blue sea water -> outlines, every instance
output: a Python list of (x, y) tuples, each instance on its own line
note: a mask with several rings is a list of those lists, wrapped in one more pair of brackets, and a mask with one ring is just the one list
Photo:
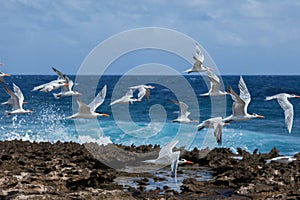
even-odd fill
[[(162, 145), (174, 139), (180, 140), (178, 146), (184, 146), (188, 149), (211, 147), (217, 146), (212, 136), (212, 132), (208, 130), (197, 131), (194, 124), (181, 124), (173, 123), (172, 120), (177, 117), (179, 108), (167, 100), (177, 98), (185, 101), (190, 106), (191, 118), (202, 121), (213, 116), (221, 115), (223, 117), (231, 114), (232, 100), (230, 96), (213, 98), (199, 96), (208, 90), (204, 77), (198, 75), (186, 76), (102, 76), (100, 80), (95, 76), (78, 77), (70, 76), (71, 80), (76, 80), (75, 89), (83, 93), (82, 100), (88, 103), (103, 86), (107, 84), (107, 93), (105, 101), (97, 110), (110, 115), (109, 117), (100, 117), (96, 120), (81, 119), (77, 120), (64, 119), (77, 110), (76, 98), (68, 97), (59, 99), (55, 99), (52, 94), (38, 91), (31, 91), (33, 87), (53, 80), (57, 76), (45, 75), (14, 75), (5, 79), (11, 89), (13, 83), (17, 84), (21, 89), (27, 102), (23, 107), (35, 111), (29, 114), (14, 116), (5, 116), (5, 110), (11, 109), (6, 106), (0, 105), (0, 141), (18, 139), (36, 141), (48, 141), (52, 142), (61, 141), (72, 141), (81, 143), (91, 141), (105, 144), (109, 142), (127, 145), (157, 144)], [(226, 147), (234, 149), (240, 147), (251, 152), (257, 148), (261, 152), (268, 152), (275, 146), (282, 154), (290, 155), (300, 151), (300, 99), (291, 99), (294, 109), (294, 123), (292, 132), (290, 135), (285, 126), (283, 111), (276, 100), (270, 101), (264, 101), (265, 97), (282, 92), (300, 94), (300, 76), (243, 76), (252, 98), (251, 102), (248, 108), (248, 112), (264, 115), (265, 119), (255, 119), (243, 122), (234, 122), (223, 128), (223, 144), (219, 147)], [(125, 94), (128, 87), (144, 83), (156, 86), (151, 91), (150, 99), (130, 105), (108, 105), (115, 99)], [(230, 85), (238, 92), (237, 84), (240, 76), (222, 76), (222, 80), (225, 86)], [(0, 102), (6, 101), (9, 97), (1, 86), (0, 91)], [(98, 83), (92, 86), (94, 82)]]

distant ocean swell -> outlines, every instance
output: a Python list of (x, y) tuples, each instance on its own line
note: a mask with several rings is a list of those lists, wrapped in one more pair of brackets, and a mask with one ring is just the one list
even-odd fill
[[(34, 141), (73, 141), (81, 143), (91, 141), (99, 143), (118, 143), (127, 145), (156, 144), (162, 145), (175, 138), (180, 139), (180, 144), (189, 149), (196, 147), (201, 148), (206, 135), (207, 131), (197, 132), (194, 125), (181, 125), (172, 123), (172, 119), (176, 118), (178, 113), (178, 106), (172, 104), (166, 100), (176, 98), (175, 94), (167, 88), (159, 84), (152, 83), (156, 88), (152, 90), (150, 100), (129, 106), (130, 121), (120, 120), (116, 121), (110, 106), (112, 99), (114, 87), (121, 76), (103, 76), (97, 90), (98, 92), (105, 82), (108, 86), (106, 101), (99, 108), (100, 112), (108, 113), (111, 117), (101, 117), (95, 122), (100, 129), (93, 125), (95, 121), (83, 120), (76, 120), (82, 127), (80, 134), (73, 120), (66, 120), (65, 117), (72, 114), (72, 98), (67, 98), (56, 100), (51, 93), (30, 92), (33, 87), (43, 82), (53, 80), (53, 76), (24, 76), (9, 76), (6, 82), (19, 84), (28, 103), (25, 107), (34, 110), (33, 114), (14, 116), (5, 116), (6, 105), (0, 107), (1, 118), (0, 127), (1, 132), (0, 139), (5, 140), (20, 139)], [(275, 147), (285, 154), (292, 154), (300, 151), (299, 120), (300, 107), (297, 100), (293, 100), (295, 114), (293, 131), (289, 135), (285, 127), (283, 112), (277, 102), (265, 102), (263, 98), (281, 91), (297, 93), (300, 77), (296, 76), (244, 76), (245, 81), (252, 96), (252, 100), (249, 106), (249, 112), (255, 112), (264, 115), (265, 119), (230, 124), (230, 126), (224, 128), (223, 135), (223, 147), (233, 148), (240, 147), (252, 151), (257, 148), (262, 152), (266, 152)], [(211, 116), (210, 98), (197, 96), (199, 112), (191, 106), (191, 117), (195, 119), (204, 120)], [(207, 87), (201, 76), (184, 76), (197, 95), (207, 91)], [(238, 76), (223, 76), (223, 81), (235, 88), (239, 78)], [(228, 96), (226, 108), (227, 115), (231, 113), (231, 106), (232, 100)], [(8, 97), (1, 87), (1, 102), (6, 101)], [(164, 81), (176, 82), (173, 76), (166, 77)], [(143, 76), (134, 78), (141, 82), (146, 80)], [(166, 114), (160, 120), (158, 114)], [(117, 117), (124, 119), (121, 115), (127, 112), (122, 113)], [(119, 109), (128, 109), (118, 105)], [(284, 82), (281, 86), (277, 81)], [(255, 85), (265, 85), (259, 88)]]

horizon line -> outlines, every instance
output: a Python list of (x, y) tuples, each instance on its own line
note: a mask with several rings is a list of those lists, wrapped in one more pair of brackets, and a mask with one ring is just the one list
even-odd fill
[[(300, 74), (218, 74), (216, 75), (227, 76), (300, 76)], [(157, 75), (153, 74), (132, 74), (126, 76), (181, 76), (192, 76), (203, 75), (207, 75), (205, 74), (199, 74), (193, 73), (195, 74), (182, 74), (178, 75), (170, 74)], [(55, 74), (9, 74), (12, 76), (23, 76), (21, 75), (28, 76), (58, 76)], [(125, 74), (103, 74), (100, 76), (125, 76), (127, 75)], [(98, 76), (100, 75), (90, 74), (83, 74), (80, 76)], [(72, 76), (77, 76), (77, 74), (67, 74), (65, 75)]]

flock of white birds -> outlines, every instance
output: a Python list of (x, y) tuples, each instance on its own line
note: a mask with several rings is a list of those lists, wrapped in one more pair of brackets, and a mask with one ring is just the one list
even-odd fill
[[(210, 118), (197, 125), (199, 131), (205, 128), (212, 128), (218, 144), (222, 144), (222, 127), (233, 121), (243, 121), (255, 118), (264, 118), (264, 116), (253, 113), (253, 114), (247, 113), (248, 106), (251, 100), (251, 96), (241, 75), (238, 86), (240, 92), (239, 96), (229, 85), (227, 91), (220, 91), (221, 83), (219, 77), (213, 72), (213, 68), (208, 67), (203, 65), (204, 60), (204, 56), (198, 44), (196, 44), (195, 53), (193, 57), (194, 61), (193, 67), (185, 71), (187, 73), (198, 72), (205, 72), (210, 82), (210, 87), (209, 91), (201, 96), (216, 96), (231, 95), (233, 101), (232, 108), (232, 114), (226, 118), (218, 117)], [(99, 116), (108, 116), (110, 115), (98, 112), (95, 110), (104, 102), (107, 90), (107, 86), (105, 85), (92, 101), (88, 105), (81, 101), (79, 97), (82, 93), (72, 90), (74, 83), (69, 77), (53, 67), (51, 68), (57, 73), (58, 77), (56, 80), (34, 87), (32, 91), (50, 92), (57, 89), (61, 88), (61, 92), (52, 94), (57, 98), (72, 96), (78, 96), (77, 101), (79, 108), (79, 112), (67, 117), (67, 119), (84, 118), (96, 118)], [(18, 114), (23, 114), (33, 112), (30, 110), (23, 109), (24, 97), (19, 87), (13, 83), (13, 91), (8, 87), (4, 79), (5, 76), (9, 76), (10, 75), (0, 71), (0, 80), (5, 90), (10, 97), (7, 101), (2, 103), (4, 105), (8, 105), (13, 106), (11, 110), (6, 112), (7, 115)], [(146, 163), (150, 163), (167, 165), (171, 164), (172, 174), (176, 176), (176, 171), (178, 163), (190, 163), (190, 161), (183, 160), (179, 160), (179, 156), (180, 152), (172, 152), (178, 141), (171, 141), (162, 148), (157, 159), (145, 161)], [(131, 104), (135, 102), (140, 102), (145, 97), (149, 100), (150, 90), (155, 86), (147, 85), (130, 86), (124, 96), (111, 102), (110, 105), (119, 104)], [(284, 111), (285, 117), (285, 122), (289, 133), (291, 132), (293, 123), (293, 105), (289, 102), (288, 98), (300, 98), (298, 95), (284, 93), (280, 93), (266, 98), (266, 100), (276, 99)], [(169, 101), (179, 106), (180, 108), (178, 116), (173, 122), (182, 123), (197, 123), (198, 121), (189, 118), (190, 113), (188, 110), (189, 106), (185, 103), (177, 100), (170, 99)], [(138, 91), (137, 99), (134, 96), (134, 91)], [(0, 66), (4, 65), (1, 61)]]
[[(221, 85), (220, 80), (218, 76), (212, 72), (212, 68), (207, 67), (203, 65), (204, 59), (204, 55), (201, 51), (200, 47), (196, 43), (195, 51), (195, 55), (193, 56), (194, 62), (193, 67), (185, 71), (185, 72), (189, 73), (194, 72), (206, 72), (210, 82), (210, 88), (208, 92), (200, 96), (214, 96), (231, 95), (233, 101), (232, 108), (232, 114), (229, 116), (224, 118), (220, 117), (216, 117), (208, 119), (204, 121), (197, 126), (199, 130), (206, 128), (213, 128), (216, 139), (219, 144), (222, 142), (222, 127), (232, 121), (242, 121), (249, 120), (255, 118), (264, 118), (264, 116), (254, 113), (248, 113), (248, 106), (251, 100), (251, 96), (245, 83), (241, 75), (238, 86), (240, 92), (239, 96), (229, 85), (227, 92), (220, 90)], [(266, 100), (276, 99), (284, 111), (285, 117), (285, 121), (289, 134), (292, 130), (293, 118), (293, 105), (289, 102), (288, 98), (300, 98), (298, 95), (283, 93), (281, 93), (270, 97), (266, 97)], [(188, 122), (192, 121), (187, 119), (189, 114), (190, 113), (186, 112), (186, 116), (180, 116), (181, 121), (184, 117), (185, 119), (182, 121)], [(187, 110), (187, 106), (182, 103), (183, 110)]]
[[(185, 71), (186, 73), (199, 72), (206, 72), (210, 82), (210, 88), (208, 92), (200, 96), (214, 96), (231, 95), (233, 101), (232, 108), (232, 114), (229, 116), (224, 118), (220, 117), (216, 117), (208, 119), (196, 126), (199, 131), (205, 128), (212, 128), (218, 144), (222, 144), (222, 127), (232, 121), (243, 121), (255, 118), (264, 118), (264, 116), (253, 113), (254, 114), (248, 114), (248, 106), (251, 100), (251, 96), (241, 75), (238, 86), (240, 92), (239, 96), (229, 85), (227, 92), (220, 90), (221, 85), (219, 77), (212, 72), (212, 68), (203, 65), (204, 59), (204, 55), (201, 51), (200, 47), (196, 44), (193, 67)], [(160, 165), (171, 165), (171, 171), (176, 181), (176, 173), (178, 165), (182, 163), (191, 164), (193, 163), (184, 159), (179, 160), (180, 153), (179, 151), (173, 152), (173, 149), (179, 141), (173, 140), (163, 146), (159, 153), (159, 155), (156, 159), (143, 161), (147, 163), (152, 163)], [(273, 96), (266, 97), (266, 100), (276, 99), (284, 111), (286, 125), (290, 134), (293, 122), (293, 105), (289, 102), (288, 98), (300, 98), (298, 95), (283, 93), (281, 93)], [(188, 112), (188, 106), (186, 103), (174, 100), (169, 100), (172, 102), (180, 106), (180, 111), (177, 119), (174, 119), (173, 122), (184, 123), (198, 122), (189, 118), (190, 112)], [(268, 163), (273, 162), (288, 163), (299, 159), (292, 156), (279, 156), (266, 161)]]

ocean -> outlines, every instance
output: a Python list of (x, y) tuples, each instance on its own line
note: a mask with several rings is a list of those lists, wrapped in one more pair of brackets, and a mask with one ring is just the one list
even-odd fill
[[(177, 117), (179, 110), (178, 106), (168, 101), (168, 99), (180, 99), (189, 105), (190, 117), (200, 122), (213, 116), (227, 116), (231, 114), (232, 100), (230, 96), (224, 97), (204, 97), (199, 95), (208, 91), (206, 78), (199, 75), (183, 76), (119, 76), (107, 75), (100, 78), (96, 76), (88, 76), (82, 77), (68, 76), (77, 83), (73, 89), (83, 93), (81, 97), (85, 103), (89, 103), (100, 89), (107, 84), (107, 94), (104, 103), (96, 110), (110, 115), (107, 117), (100, 117), (96, 119), (82, 119), (72, 120), (64, 118), (77, 111), (76, 97), (67, 97), (59, 99), (55, 99), (52, 92), (46, 93), (38, 91), (30, 91), (36, 86), (54, 80), (58, 76), (46, 75), (14, 75), (4, 78), (11, 89), (13, 82), (20, 87), (27, 103), (22, 106), (26, 109), (33, 110), (33, 113), (14, 116), (6, 116), (5, 111), (11, 109), (1, 104), (0, 109), (0, 140), (5, 141), (14, 139), (36, 141), (60, 142), (71, 141), (80, 143), (89, 142), (96, 142), (100, 144), (112, 143), (137, 146), (141, 145), (154, 144), (162, 145), (174, 139), (180, 140), (177, 147), (184, 146), (188, 151), (194, 148), (219, 147), (231, 148), (234, 152), (238, 147), (253, 152), (256, 148), (260, 152), (268, 152), (275, 146), (283, 155), (292, 155), (300, 151), (300, 99), (290, 99), (294, 107), (294, 122), (292, 131), (289, 135), (285, 124), (283, 111), (276, 100), (264, 101), (265, 97), (283, 92), (295, 94), (299, 94), (300, 76), (243, 76), (252, 99), (247, 112), (264, 115), (265, 119), (257, 119), (241, 122), (232, 122), (229, 126), (225, 126), (223, 130), (223, 142), (221, 146), (217, 145), (210, 130), (204, 129), (198, 132), (195, 127), (198, 123), (190, 124), (178, 124), (171, 121)], [(155, 86), (151, 91), (150, 99), (130, 105), (109, 105), (112, 101), (126, 94), (127, 88), (139, 84), (149, 84)], [(238, 94), (238, 86), (239, 76), (222, 76), (222, 80), (225, 86), (231, 85)], [(6, 101), (9, 97), (0, 86), (0, 102)]]

